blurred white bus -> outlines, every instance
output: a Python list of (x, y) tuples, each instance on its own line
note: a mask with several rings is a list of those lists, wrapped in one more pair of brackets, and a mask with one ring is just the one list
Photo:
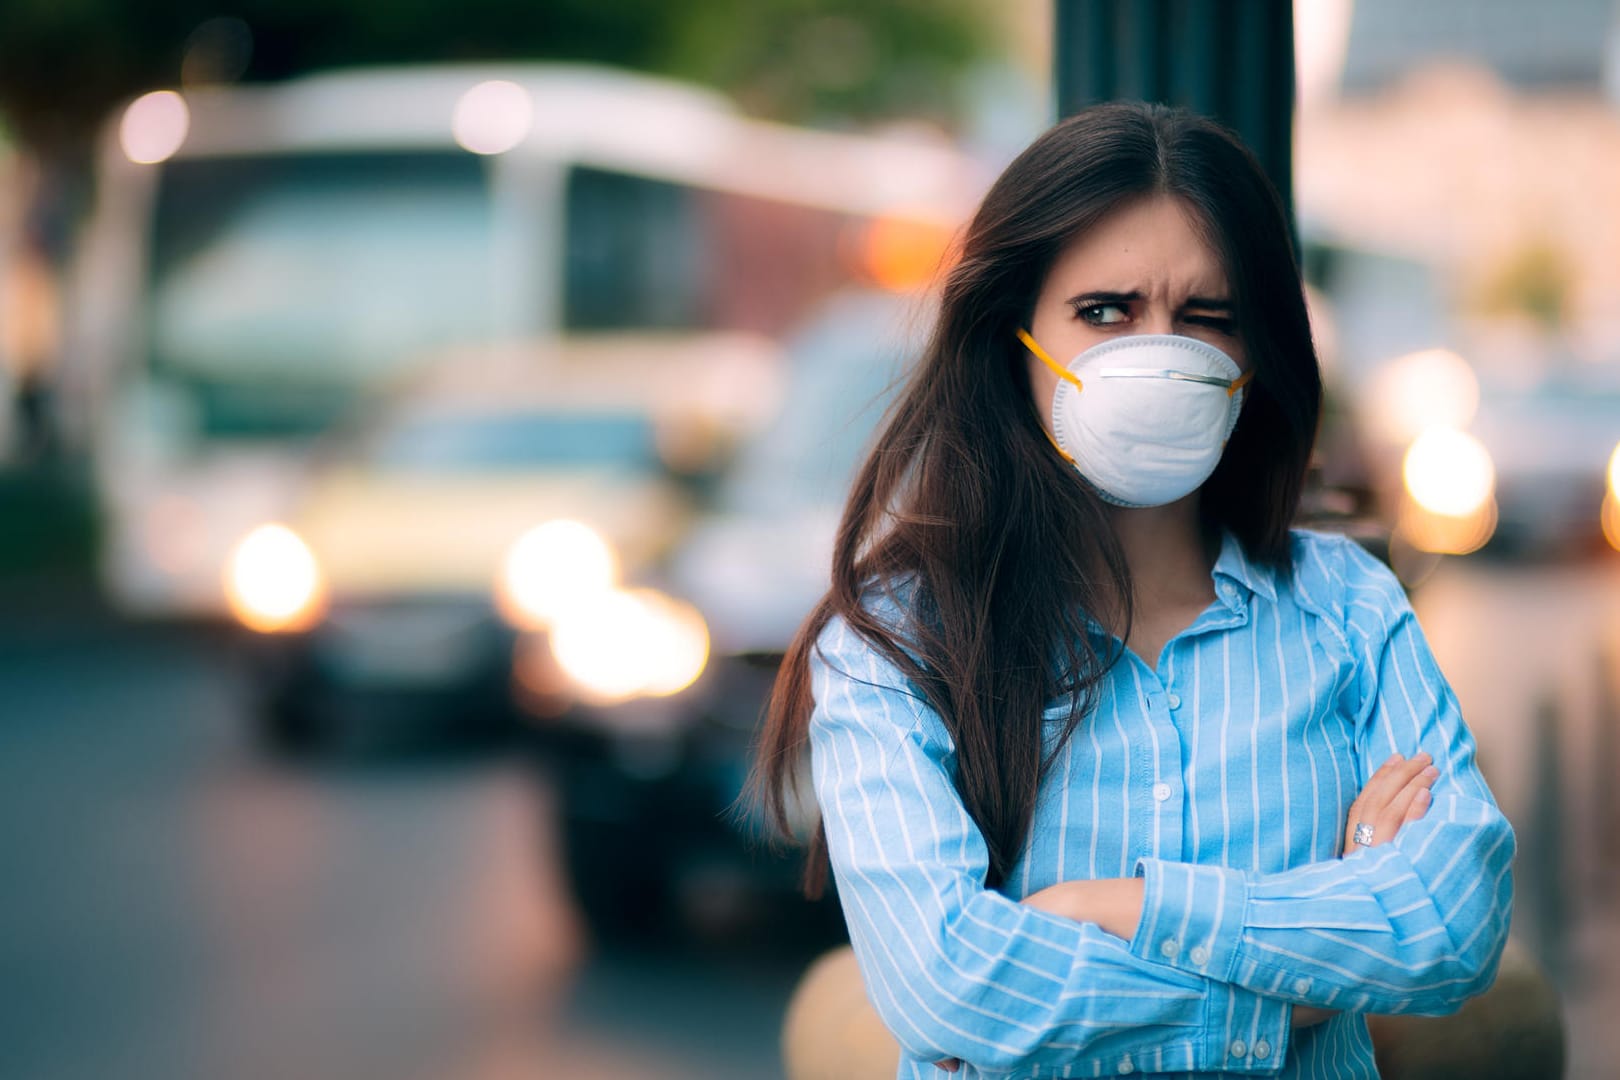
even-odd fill
[(980, 171), (944, 143), (806, 131), (744, 118), (724, 98), (683, 85), (582, 65), (369, 69), (313, 76), (279, 85), (147, 94), (109, 120), (98, 166), (97, 197), (74, 272), (67, 351), (72, 423), (94, 460), (104, 531), (100, 572), (111, 599), (136, 615), (207, 614), (223, 610), (219, 575), (230, 548), (252, 525), (281, 516), (313, 443), (343, 416), (447, 346), (582, 336), (754, 331), (762, 343), (851, 276), (852, 250), (876, 277), (905, 274), (939, 255), (916, 253), (964, 216), (980, 189)]

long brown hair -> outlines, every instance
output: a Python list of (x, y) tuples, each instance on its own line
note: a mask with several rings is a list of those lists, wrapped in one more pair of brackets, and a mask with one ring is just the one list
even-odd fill
[[(1289, 226), (1281, 202), (1251, 154), (1224, 128), (1182, 110), (1120, 102), (1086, 110), (1052, 128), (1019, 156), (992, 186), (966, 231), (959, 257), (943, 284), (939, 314), (927, 347), (854, 481), (837, 536), (830, 589), (799, 630), (780, 668), (760, 738), (750, 787), (779, 833), (791, 836), (786, 806), (814, 711), (808, 661), (823, 628), (837, 616), (904, 674), (943, 721), (956, 750), (955, 788), (989, 848), (987, 887), (999, 887), (1021, 852), (1051, 754), (1042, 755), (1043, 709), (1064, 694), (1070, 705), (1054, 753), (1095, 705), (1098, 684), (1118, 655), (1101, 655), (1086, 630), (1086, 613), (1111, 612), (1128, 631), (1132, 590), (1125, 559), (1102, 502), (1049, 445), (1033, 408), (1027, 370), (1014, 331), (1027, 326), (1042, 282), (1061, 248), (1130, 200), (1165, 194), (1181, 200), (1224, 260), (1238, 324), (1256, 375), (1238, 424), (1200, 499), (1201, 520), (1210, 537), (1230, 530), (1253, 560), (1290, 572), (1288, 529), (1298, 503), (1320, 407), (1321, 387)], [(818, 897), (826, 882), (825, 835), (818, 827), (806, 865), (805, 892)], [(873, 612), (872, 589), (889, 593), (885, 606), (906, 612), (902, 625)]]

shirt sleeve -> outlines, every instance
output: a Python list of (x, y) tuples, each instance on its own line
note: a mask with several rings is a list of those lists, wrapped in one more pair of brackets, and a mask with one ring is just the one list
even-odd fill
[(1342, 639), (1355, 676), (1346, 681), (1340, 707), (1353, 723), (1361, 783), (1391, 754), (1429, 752), (1439, 770), (1429, 811), (1389, 842), (1349, 853), (1345, 858), (1269, 874), (1143, 858), (1136, 869), (1145, 879), (1144, 912), (1130, 949), (1143, 959), (1308, 1004), (1354, 1012), (1445, 1014), (1492, 983), (1511, 918), (1514, 835), (1476, 767), (1474, 743), (1451, 690), (1438, 669), (1403, 591), (1387, 569), (1349, 542), (1343, 557)]
[(1088, 1075), (1120, 1075), (1135, 1071), (1271, 1073), (1282, 1068), (1292, 1006), (1197, 974), (1151, 964), (1132, 955), (1124, 941), (1097, 928), (1028, 907), (984, 886), (988, 848), (953, 788), (954, 748), (937, 715), (923, 705), (899, 671), (838, 620), (833, 620), (811, 657), (815, 707), (811, 722), (812, 772), (839, 895), (869, 998), (906, 1055), (923, 1063), (957, 1057), (969, 1068), (961, 1077), (1073, 1065)]

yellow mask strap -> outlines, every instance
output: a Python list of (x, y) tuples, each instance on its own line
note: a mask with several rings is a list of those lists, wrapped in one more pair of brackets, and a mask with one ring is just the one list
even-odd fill
[[(1077, 389), (1082, 389), (1081, 380), (1055, 362), (1024, 329), (1020, 328), (1016, 332), (1019, 338), (1032, 353), (1043, 362), (1061, 378), (1073, 383)], [(1037, 424), (1053, 448), (1063, 459), (1071, 464), (1075, 464), (1073, 457), (1058, 444), (1052, 434), (1046, 427), (1037, 408), (1036, 413)]]
[(1227, 390), (1228, 396), (1233, 397), (1243, 387), (1252, 380), (1254, 374), (1252, 370), (1243, 374), (1230, 385)]
[(1021, 328), (1017, 328), (1016, 333), (1021, 342), (1056, 375), (1060, 378), (1073, 384), (1077, 390), (1083, 390), (1083, 385), (1080, 379), (1066, 368), (1055, 361), (1035, 340), (1028, 332)]
[(1074, 458), (1057, 443), (1051, 432), (1047, 430), (1044, 424), (1040, 422), (1040, 417), (1037, 415), (1037, 421), (1040, 426), (1042, 432), (1057, 453), (1066, 461), (1072, 465), (1076, 465)]

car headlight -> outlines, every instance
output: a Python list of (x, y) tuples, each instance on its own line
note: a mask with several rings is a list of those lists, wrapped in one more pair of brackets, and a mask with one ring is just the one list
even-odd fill
[(614, 589), (566, 613), (551, 628), (551, 646), (561, 668), (594, 700), (606, 703), (643, 695), (664, 696), (676, 693), (695, 682), (707, 664), (710, 636), (704, 620), (694, 607), (651, 589), (624, 590)]
[(1460, 430), (1472, 422), (1479, 404), (1480, 387), (1472, 368), (1464, 358), (1447, 349), (1427, 349), (1397, 358), (1380, 366), (1374, 373), (1369, 398), (1380, 406), (1367, 417), (1372, 430), (1385, 441), (1397, 444), (1409, 441), (1432, 428), (1442, 427)]
[(1432, 513), (1458, 518), (1470, 517), (1488, 504), (1494, 495), (1495, 471), (1490, 454), (1479, 440), (1463, 432), (1448, 428), (1433, 428), (1420, 435), (1407, 450), (1403, 463), (1403, 479), (1407, 491), (1415, 502)]
[(554, 520), (533, 528), (521, 536), (507, 552), (497, 578), (495, 591), (498, 607), (505, 619), (518, 629), (535, 631), (549, 628), (567, 612), (590, 603), (616, 585), (619, 570), (617, 557), (609, 543), (586, 524), (570, 520)]
[(324, 599), (324, 587), (318, 563), (308, 545), (290, 529), (280, 524), (265, 524), (254, 529), (236, 545), (227, 561), (224, 586), (228, 605), (237, 619), (250, 629), (266, 633), (302, 630), (316, 622)]
[(1620, 552), (1620, 443), (1616, 448), (1609, 461), (1608, 474), (1608, 487), (1601, 509), (1601, 522), (1605, 537), (1613, 548)]

